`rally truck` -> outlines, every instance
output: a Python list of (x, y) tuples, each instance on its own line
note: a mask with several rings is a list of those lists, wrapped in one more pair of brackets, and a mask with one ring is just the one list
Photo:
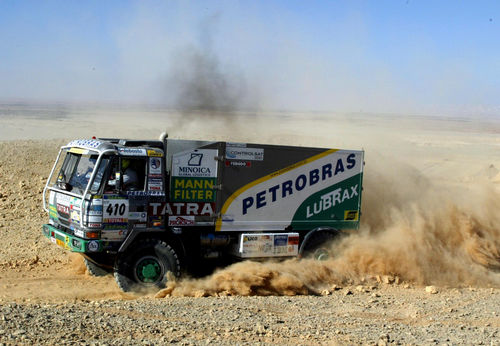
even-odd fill
[[(43, 225), (43, 234), (55, 244), (67, 250), (82, 254), (89, 272), (94, 275), (113, 273), (120, 288), (125, 292), (144, 286), (163, 286), (170, 275), (178, 276), (214, 258), (228, 258), (233, 260), (301, 257), (309, 254), (321, 260), (329, 254), (323, 243), (348, 230), (355, 230), (359, 228), (364, 158), (363, 150), (349, 150), (212, 141), (171, 139), (163, 134), (159, 140), (137, 140), (106, 138), (74, 140), (61, 148), (43, 191), (43, 205), (49, 216), (49, 222)], [(133, 185), (127, 176), (133, 170)]]

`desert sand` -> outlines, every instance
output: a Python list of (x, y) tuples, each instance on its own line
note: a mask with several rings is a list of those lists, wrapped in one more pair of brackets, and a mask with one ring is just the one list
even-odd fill
[[(208, 114), (202, 112), (185, 114), (158, 108), (51, 105), (0, 105), (0, 273), (0, 343), (72, 342), (122, 344), (179, 342), (194, 343), (302, 343), (311, 344), (340, 343), (468, 343), (499, 344), (500, 333), (500, 118), (413, 116), (366, 114), (251, 112)], [(291, 261), (276, 263), (240, 263), (198, 280), (186, 279), (171, 283), (167, 290), (139, 296), (121, 293), (111, 277), (94, 278), (87, 274), (80, 258), (54, 246), (41, 235), (41, 225), (48, 219), (42, 209), (41, 193), (60, 145), (71, 139), (97, 137), (156, 138), (166, 130), (170, 137), (360, 149), (365, 149), (365, 168), (361, 230), (333, 245), (336, 256), (327, 262)]]

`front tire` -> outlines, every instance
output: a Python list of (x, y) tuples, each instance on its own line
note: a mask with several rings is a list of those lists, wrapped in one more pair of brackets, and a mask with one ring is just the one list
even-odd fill
[(114, 274), (116, 282), (122, 291), (127, 292), (141, 289), (142, 288), (163, 288), (167, 281), (167, 272), (171, 272), (174, 276), (179, 277), (181, 270), (180, 261), (174, 249), (164, 241), (152, 239), (145, 239), (139, 241), (135, 244), (127, 251), (119, 256), (116, 261)]
[(101, 267), (87, 259), (88, 258), (84, 258), (84, 262), (87, 270), (90, 275), (98, 277), (101, 277), (109, 274), (110, 272), (102, 267)]

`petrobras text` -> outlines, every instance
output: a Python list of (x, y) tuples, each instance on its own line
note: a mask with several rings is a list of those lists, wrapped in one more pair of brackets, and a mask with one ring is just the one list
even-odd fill
[(242, 199), (241, 204), (242, 215), (246, 214), (253, 209), (259, 209), (307, 189), (317, 184), (328, 180), (336, 176), (353, 169), (358, 164), (355, 153), (351, 153), (345, 158), (339, 158), (334, 162), (325, 163), (318, 167), (313, 168), (292, 178), (276, 184), (270, 187), (257, 192), (255, 194)]

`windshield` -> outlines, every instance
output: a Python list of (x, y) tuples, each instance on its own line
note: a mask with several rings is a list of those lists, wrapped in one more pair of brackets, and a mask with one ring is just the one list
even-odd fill
[[(97, 154), (80, 154), (68, 152), (65, 158), (57, 179), (57, 183), (59, 186), (64, 185), (66, 190), (82, 194), (85, 190), (93, 173), (98, 156)], [(104, 156), (98, 169), (93, 183), (90, 192), (95, 193), (99, 190), (104, 173), (109, 161), (108, 157)]]

